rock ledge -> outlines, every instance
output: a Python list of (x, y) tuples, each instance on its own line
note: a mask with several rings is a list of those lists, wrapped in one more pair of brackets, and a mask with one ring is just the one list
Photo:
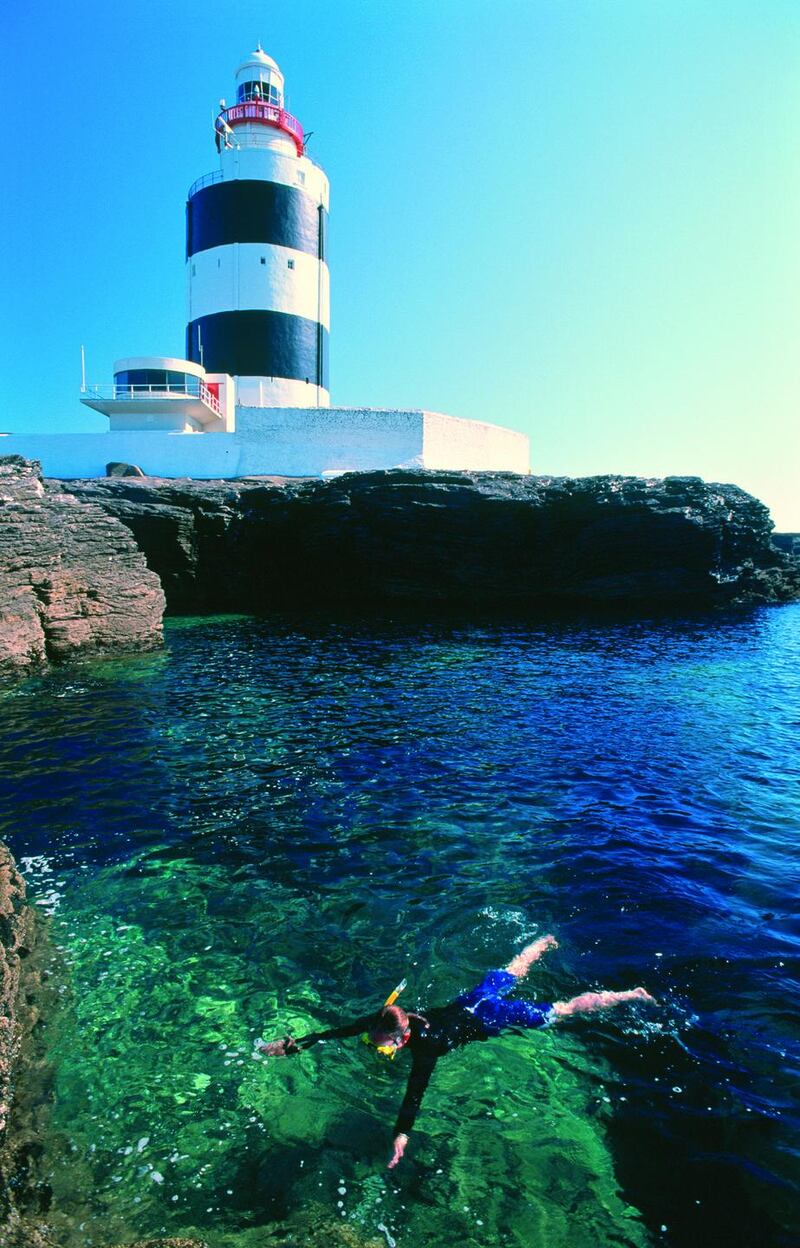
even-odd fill
[(161, 644), (164, 597), (158, 577), (149, 570), (128, 529), (106, 511), (62, 490), (60, 483), (44, 482), (38, 463), (15, 456), (0, 457), (0, 675), (26, 672), (49, 661), (111, 652), (153, 649)]
[(517, 476), (513, 474), (392, 470), (344, 475), (331, 481), (273, 479), (211, 482), (119, 479), (65, 482), (62, 487), (125, 523), (161, 579), (171, 612), (260, 611), (283, 605), (435, 605), (534, 612), (540, 609), (721, 606), (787, 602), (800, 596), (800, 563), (771, 543), (772, 524), (766, 506), (734, 485), (707, 484), (697, 478), (648, 479), (608, 476), (579, 479)]

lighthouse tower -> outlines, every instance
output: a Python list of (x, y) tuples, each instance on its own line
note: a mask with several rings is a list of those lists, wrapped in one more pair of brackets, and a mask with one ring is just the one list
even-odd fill
[(187, 358), (210, 373), (230, 374), (235, 380), (237, 405), (252, 407), (328, 407), (329, 276), (326, 255), (329, 185), (324, 172), (305, 155), (303, 126), (284, 109), (284, 78), (276, 62), (259, 47), (236, 70), (236, 103), (221, 102), (213, 133), (219, 154), (219, 169), (197, 180), (189, 191), (187, 207), (187, 279), (188, 293)]
[(88, 384), (82, 374), (81, 403), (109, 418), (109, 431), (64, 439), (61, 434), (9, 439), (3, 450), (42, 460), (48, 477), (100, 477), (116, 465), (128, 465), (148, 475), (213, 480), (257, 476), (324, 477), (346, 472), (412, 468), (529, 473), (530, 454), (527, 436), (483, 421), (467, 420), (420, 408), (331, 407), (328, 384), (329, 282), (326, 252), (328, 182), (324, 172), (306, 157), (304, 129), (284, 106), (284, 78), (276, 62), (259, 47), (236, 69), (236, 101), (221, 101), (212, 129), (220, 166), (194, 183), (187, 202), (187, 310), (186, 357), (129, 355), (114, 362), (113, 381)]

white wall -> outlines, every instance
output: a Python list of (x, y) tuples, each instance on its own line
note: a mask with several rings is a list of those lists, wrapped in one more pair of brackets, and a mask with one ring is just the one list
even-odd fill
[(328, 390), (309, 382), (288, 378), (239, 376), (236, 380), (236, 391), (237, 403), (241, 405), (236, 408), (237, 413), (243, 409), (271, 407), (278, 408), (303, 408), (330, 407), (330, 394)]
[(273, 310), (321, 322), (326, 328), (330, 329), (328, 265), (310, 254), (273, 244), (251, 243), (233, 243), (196, 252), (187, 262), (188, 321), (212, 314), (237, 310)]
[(135, 463), (149, 476), (223, 479), (249, 475), (308, 476), (394, 467), (529, 471), (527, 438), (508, 429), (417, 410), (330, 408), (237, 408), (237, 432), (208, 434), (130, 431), (77, 434), (0, 436), (0, 455), (17, 454), (40, 461), (45, 476), (59, 478), (103, 477), (108, 461)]
[[(242, 474), (271, 474), (293, 476), (308, 476), (402, 466), (422, 467), (423, 425), (422, 412), (381, 409), (349, 409), (325, 407), (308, 409), (237, 407), (237, 437), (241, 442)], [(262, 467), (265, 462), (275, 466)]]
[(169, 477), (228, 478), (238, 475), (238, 448), (235, 434), (213, 434), (125, 431), (109, 432), (95, 434), (13, 435), (0, 439), (0, 455), (15, 454), (40, 461), (44, 476), (58, 478), (105, 477), (106, 463), (114, 461), (137, 464), (146, 474)]
[(527, 475), (530, 471), (530, 444), (527, 435), (498, 425), (455, 417), (440, 413), (424, 411), (423, 455), (425, 467), (431, 469), (456, 469), (467, 470), (478, 467), (482, 470), (509, 471)]
[[(220, 164), (225, 180), (250, 179), (271, 181), (302, 188), (317, 203), (322, 203), (327, 210), (329, 206), (329, 183), (324, 171), (306, 156), (297, 157), (292, 139), (271, 127), (253, 125), (249, 126), (237, 126), (235, 142), (241, 144), (247, 139), (253, 147), (241, 146), (222, 150)], [(277, 147), (265, 146), (270, 139), (277, 142)]]

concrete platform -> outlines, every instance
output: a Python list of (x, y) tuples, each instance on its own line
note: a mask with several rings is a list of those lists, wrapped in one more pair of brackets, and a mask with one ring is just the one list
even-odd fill
[(128, 462), (138, 465), (146, 475), (170, 478), (231, 479), (246, 476), (322, 477), (349, 471), (364, 471), (394, 467), (530, 473), (529, 439), (524, 434), (493, 424), (422, 410), (351, 408), (265, 408), (237, 407), (235, 432), (184, 433), (141, 429), (95, 433), (43, 434), (11, 434), (0, 437), (0, 455), (15, 454), (40, 461), (44, 476), (63, 479), (103, 477), (110, 461)]

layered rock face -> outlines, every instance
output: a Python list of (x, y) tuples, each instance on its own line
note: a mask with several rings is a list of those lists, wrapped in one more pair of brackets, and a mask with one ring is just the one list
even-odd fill
[(331, 481), (252, 480), (216, 482), (114, 479), (62, 483), (80, 501), (93, 503), (128, 526), (163, 584), (171, 612), (262, 610), (285, 605), (435, 604), (510, 609), (732, 605), (783, 602), (800, 596), (800, 569), (796, 560), (773, 545), (767, 507), (734, 485), (707, 484), (696, 478), (641, 479), (610, 476), (576, 479), (395, 470), (346, 475)]
[(0, 676), (15, 671), (25, 672), (49, 660), (115, 651), (148, 649), (161, 645), (164, 598), (158, 578), (149, 570), (128, 529), (106, 511), (62, 491), (59, 483), (43, 482), (38, 464), (13, 456), (0, 458)]
[(39, 940), (38, 925), (35, 912), (26, 902), (25, 885), (6, 846), (0, 842), (0, 1243), (13, 1248), (46, 1248), (48, 1241), (43, 1227), (21, 1216), (15, 1201), (25, 1184), (26, 1150), (32, 1142), (29, 1138), (10, 1138), (8, 1126), (16, 1086), (24, 1075), (20, 1070), (20, 1054), (23, 1042), (29, 1041), (38, 1021), (42, 971), (34, 954)]
[(25, 902), (25, 885), (6, 846), (0, 842), (0, 1142), (4, 1138), (11, 1095), (11, 1072), (19, 1052), (20, 1032), (17, 1008), (23, 964), (33, 942), (33, 914)]

